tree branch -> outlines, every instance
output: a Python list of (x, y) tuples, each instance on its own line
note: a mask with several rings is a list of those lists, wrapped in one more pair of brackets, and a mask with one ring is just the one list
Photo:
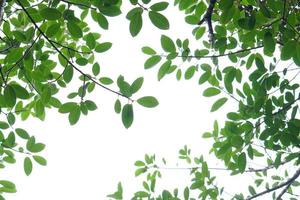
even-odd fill
[[(282, 183), (272, 188), (266, 190), (257, 194), (247, 198), (246, 200), (251, 200), (266, 194), (279, 189), (283, 187), (287, 186), (289, 187), (300, 175), (300, 167), (293, 176), (285, 182)], [(286, 192), (285, 190), (281, 196), (279, 195), (277, 198), (277, 200), (280, 200), (282, 195)]]
[(207, 10), (203, 17), (198, 23), (199, 26), (203, 24), (205, 22), (207, 23), (209, 35), (210, 42), (213, 44), (214, 38), (214, 31), (212, 25), (212, 20), (211, 22), (212, 14), (214, 9), (215, 3), (218, 1), (216, 0), (210, 0), (210, 2)]
[(6, 0), (0, 0), (0, 27), (1, 25), (3, 20), (4, 12), (4, 7), (6, 3)]

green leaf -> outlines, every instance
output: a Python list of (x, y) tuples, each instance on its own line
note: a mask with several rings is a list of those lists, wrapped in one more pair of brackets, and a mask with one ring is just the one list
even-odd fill
[(78, 104), (74, 102), (67, 102), (69, 103), (62, 104), (59, 109), (58, 111), (61, 113), (69, 113), (73, 110), (78, 106)]
[(213, 87), (209, 87), (211, 88), (207, 88), (205, 91), (204, 89), (203, 96), (208, 97), (210, 97), (220, 94), (221, 91), (217, 88)]
[(42, 92), (41, 95), (41, 100), (44, 105), (45, 105), (50, 101), (51, 97), (51, 88), (49, 87), (45, 87)]
[(109, 85), (113, 83), (113, 80), (111, 78), (107, 77), (101, 77), (99, 80), (102, 84), (107, 85)]
[(33, 158), (37, 163), (43, 166), (46, 166), (47, 164), (47, 160), (44, 158), (40, 156), (34, 155)]
[(79, 106), (78, 105), (74, 107), (73, 110), (71, 110), (68, 117), (70, 124), (71, 125), (73, 125), (77, 123), (80, 117), (81, 111)]
[(153, 25), (160, 29), (165, 30), (169, 29), (169, 22), (167, 18), (163, 15), (157, 12), (153, 11), (149, 11), (149, 17)]
[(9, 64), (13, 64), (19, 61), (23, 56), (23, 48), (15, 48), (11, 50), (10, 51), (5, 58), (5, 62)]
[(68, 21), (67, 24), (67, 28), (69, 32), (71, 35), (72, 36), (75, 38), (81, 38), (83, 35), (83, 33), (81, 29), (76, 23), (72, 21)]
[(134, 117), (133, 108), (132, 104), (127, 104), (123, 107), (122, 112), (122, 121), (125, 128), (128, 128), (132, 125)]
[(115, 112), (118, 114), (121, 112), (121, 103), (119, 99), (118, 98), (115, 102), (114, 107)]
[(296, 48), (296, 42), (291, 40), (286, 43), (284, 45), (281, 50), (281, 59), (284, 60), (290, 60), (288, 59), (292, 58), (296, 51), (295, 52)]
[(160, 57), (162, 56), (157, 55), (155, 55), (146, 60), (145, 65), (144, 63), (144, 68), (147, 69), (148, 69), (154, 66), (160, 62), (162, 58)]
[(159, 103), (155, 97), (149, 96), (144, 96), (146, 97), (139, 98), (137, 101), (139, 104), (145, 107), (150, 108), (156, 107)]
[(30, 158), (28, 157), (27, 156), (24, 160), (24, 171), (27, 176), (29, 176), (31, 174), (32, 170), (32, 162)]
[(14, 91), (17, 98), (24, 99), (28, 99), (30, 96), (27, 90), (23, 87), (17, 84), (11, 84), (10, 86), (12, 87)]
[(40, 11), (41, 16), (45, 19), (50, 20), (57, 20), (61, 18), (62, 16), (61, 12), (58, 9), (54, 8), (47, 7), (41, 10)]
[(14, 107), (14, 106), (16, 103), (16, 94), (12, 86), (8, 85), (7, 85), (4, 90), (4, 96), (6, 103), (7, 106), (10, 107)]
[(165, 35), (162, 35), (161, 38), (161, 45), (164, 51), (169, 52), (176, 52), (176, 47), (173, 41), (172, 40), (172, 39)]
[(94, 35), (92, 33), (88, 33), (86, 36), (86, 42), (87, 46), (91, 49), (94, 49), (96, 45), (96, 41)]
[(244, 152), (242, 153), (238, 156), (238, 163), (237, 161), (239, 171), (242, 173), (245, 171), (246, 167), (246, 161), (247, 163), (246, 159), (246, 155)]
[[(5, 180), (0, 180), (0, 185), (3, 187), (0, 187), (0, 192), (10, 193), (14, 193), (16, 192), (16, 188), (15, 184), (9, 181)], [(0, 197), (0, 200), (5, 200), (4, 198), (2, 199)]]
[(97, 63), (95, 63), (92, 68), (92, 71), (94, 75), (95, 76), (99, 75), (100, 71), (100, 65)]
[(166, 9), (167, 9), (167, 8), (169, 4), (168, 2), (160, 2), (156, 3), (151, 6), (150, 5), (150, 9), (153, 11), (157, 11), (156, 12), (162, 11)]
[(99, 53), (102, 53), (107, 51), (112, 47), (112, 43), (108, 42), (103, 42), (105, 43), (101, 43), (96, 46), (95, 51)]
[(270, 54), (268, 53), (272, 54), (275, 50), (275, 48), (276, 42), (275, 44), (274, 38), (271, 32), (266, 32), (264, 35), (264, 53), (266, 54)]
[(156, 53), (156, 51), (150, 47), (146, 46), (142, 48), (142, 52), (148, 55), (155, 55)]
[(26, 130), (20, 128), (16, 128), (15, 131), (19, 137), (21, 137), (23, 139), (29, 139), (30, 137)]
[(131, 17), (129, 29), (132, 36), (134, 37), (138, 35), (138, 34), (141, 30), (143, 25), (143, 21), (142, 16), (140, 12), (136, 12), (132, 18)]
[(158, 80), (160, 81), (167, 73), (171, 65), (171, 60), (170, 62), (169, 60), (165, 62), (160, 68), (158, 72)]
[(211, 112), (212, 112), (216, 111), (226, 103), (228, 99), (225, 97), (220, 99), (219, 99), (212, 105)]
[(189, 200), (189, 198), (190, 192), (188, 187), (187, 186), (184, 190), (184, 200)]
[(144, 78), (142, 77), (137, 78), (131, 85), (130, 88), (132, 94), (137, 93), (135, 92), (139, 91), (143, 84), (144, 80)]
[(93, 111), (97, 109), (97, 106), (94, 102), (90, 100), (87, 100), (84, 102), (86, 106), (89, 111)]

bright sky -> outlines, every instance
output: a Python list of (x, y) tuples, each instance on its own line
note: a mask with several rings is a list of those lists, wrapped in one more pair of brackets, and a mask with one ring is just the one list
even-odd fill
[[(134, 104), (135, 118), (133, 126), (128, 130), (123, 127), (120, 116), (114, 113), (113, 106), (117, 96), (99, 88), (91, 95), (86, 97), (95, 101), (99, 109), (80, 119), (79, 123), (72, 127), (68, 125), (67, 115), (58, 114), (55, 110), (49, 110), (45, 123), (32, 118), (24, 123), (18, 122), (18, 127), (24, 127), (32, 134), (36, 135), (38, 141), (46, 143), (47, 147), (43, 155), (48, 159), (48, 167), (42, 167), (35, 164), (33, 172), (28, 178), (23, 171), (23, 155), (18, 156), (17, 163), (2, 171), (2, 178), (12, 180), (17, 184), (18, 193), (7, 196), (9, 200), (51, 200), (55, 199), (74, 200), (92, 200), (107, 199), (106, 195), (115, 191), (118, 182), (122, 180), (126, 200), (136, 190), (141, 187), (140, 179), (134, 178), (134, 160), (142, 159), (145, 153), (156, 153), (158, 157), (164, 157), (171, 161), (170, 166), (176, 166), (176, 159), (178, 155), (178, 150), (186, 144), (197, 154), (207, 154), (210, 142), (201, 138), (201, 133), (211, 130), (215, 119), (224, 119), (226, 111), (232, 109), (229, 103), (221, 112), (214, 114), (209, 112), (211, 106), (214, 101), (210, 98), (202, 98), (202, 92), (205, 87), (200, 87), (197, 83), (198, 74), (193, 80), (177, 82), (174, 74), (165, 78), (161, 82), (157, 82), (157, 68), (147, 71), (143, 70), (143, 64), (147, 57), (141, 53), (141, 46), (148, 45), (160, 49), (160, 33), (166, 34), (175, 38), (180, 37), (184, 39), (191, 37), (191, 27), (185, 23), (182, 13), (171, 6), (168, 10), (167, 15), (170, 20), (171, 30), (162, 32), (156, 29), (147, 20), (138, 38), (131, 38), (128, 28), (129, 24), (124, 15), (110, 20), (110, 31), (101, 31), (103, 41), (113, 41), (113, 47), (111, 51), (97, 57), (102, 67), (101, 72), (103, 76), (107, 75), (115, 77), (122, 73), (129, 82), (142, 75), (146, 78), (143, 88), (135, 97), (136, 98), (151, 94), (159, 99), (160, 105), (154, 109), (148, 109)], [(163, 185), (171, 188), (185, 186), (184, 182), (189, 180), (187, 171), (180, 171), (164, 171)], [(236, 191), (234, 186), (231, 186), (232, 191)], [(97, 25), (95, 23), (95, 30), (99, 30)], [(214, 167), (218, 167), (213, 161)], [(224, 178), (223, 182), (227, 182)]]

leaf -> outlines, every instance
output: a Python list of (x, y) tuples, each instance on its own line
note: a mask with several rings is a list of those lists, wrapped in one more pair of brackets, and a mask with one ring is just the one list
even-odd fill
[(7, 85), (4, 90), (4, 99), (5, 97), (6, 105), (9, 107), (14, 107), (14, 106), (16, 103), (16, 95), (14, 90), (12, 86), (8, 85)]
[(27, 90), (23, 87), (17, 84), (11, 84), (10, 86), (12, 87), (15, 93), (16, 97), (22, 99), (26, 99), (30, 98), (30, 96)]
[(162, 11), (166, 9), (167, 9), (167, 8), (169, 4), (168, 2), (160, 2), (156, 3), (151, 6), (150, 7), (151, 10), (154, 11), (159, 12), (157, 11)]
[(145, 107), (150, 108), (156, 107), (159, 103), (155, 97), (149, 96), (144, 96), (146, 97), (139, 98), (137, 101), (139, 104)]
[(102, 84), (107, 85), (109, 85), (113, 83), (113, 80), (111, 78), (107, 77), (101, 77), (99, 80)]
[(265, 33), (264, 36), (264, 53), (266, 54), (271, 53), (271, 54), (275, 51), (275, 47), (276, 43), (275, 44), (274, 38), (271, 32), (270, 33), (269, 31)]
[(19, 137), (21, 137), (23, 139), (29, 139), (30, 137), (26, 130), (20, 128), (16, 128), (15, 131)]
[(144, 63), (144, 68), (147, 69), (148, 69), (154, 66), (160, 62), (162, 58), (160, 57), (162, 56), (157, 55), (155, 55), (146, 60), (145, 65)]
[(148, 55), (155, 55), (156, 53), (156, 51), (150, 47), (146, 46), (144, 47), (142, 47), (142, 52)]
[(62, 104), (59, 109), (58, 111), (61, 113), (68, 113), (75, 109), (78, 105), (76, 104), (78, 103), (72, 102), (67, 102), (69, 103)]
[(81, 38), (83, 35), (83, 33), (81, 29), (76, 23), (72, 21), (68, 21), (67, 24), (67, 28), (69, 32), (71, 35), (72, 36), (75, 38)]
[(238, 163), (237, 161), (238, 167), (240, 172), (243, 173), (245, 171), (246, 167), (246, 155), (244, 152), (242, 153), (238, 156)]
[(95, 51), (99, 53), (102, 53), (107, 51), (112, 47), (112, 43), (108, 42), (103, 42), (105, 43), (101, 43), (96, 46)]
[(118, 114), (121, 112), (121, 103), (119, 99), (118, 98), (115, 102), (114, 107), (115, 112)]
[(61, 12), (58, 9), (54, 8), (47, 7), (41, 10), (40, 11), (41, 16), (45, 19), (50, 20), (57, 20), (61, 18), (62, 16)]
[(77, 123), (80, 117), (81, 111), (80, 112), (80, 107), (77, 105), (70, 111), (69, 116), (70, 117), (68, 117), (70, 125), (73, 125)]
[(296, 50), (295, 52), (296, 48), (296, 42), (291, 40), (286, 43), (284, 45), (281, 50), (281, 59), (283, 60), (287, 60), (291, 58), (293, 58), (291, 57), (295, 54)]
[(137, 78), (131, 85), (130, 88), (132, 94), (137, 93), (135, 92), (139, 91), (143, 84), (144, 80), (144, 78), (142, 77)]
[(212, 105), (211, 112), (212, 112), (216, 111), (226, 103), (228, 99), (225, 97), (223, 98), (222, 98), (218, 100)]
[(165, 30), (169, 29), (169, 22), (167, 18), (161, 14), (157, 12), (153, 11), (149, 11), (149, 13), (148, 14), (151, 21), (153, 25), (160, 29)]
[(32, 170), (32, 162), (30, 158), (29, 157), (25, 157), (24, 162), (24, 171), (27, 176), (29, 176), (31, 174)]
[(51, 88), (49, 87), (45, 87), (42, 92), (41, 95), (41, 100), (44, 105), (45, 105), (50, 101), (51, 97)]
[(161, 38), (161, 45), (164, 51), (169, 52), (176, 52), (176, 47), (173, 41), (172, 40), (172, 39), (165, 35), (162, 35)]
[(47, 164), (47, 160), (44, 158), (40, 156), (34, 155), (33, 158), (37, 163), (43, 166), (46, 166)]
[(143, 25), (143, 21), (142, 16), (140, 12), (136, 12), (132, 18), (131, 17), (129, 29), (132, 36), (134, 37), (138, 35), (138, 34), (141, 30)]
[(158, 72), (158, 80), (160, 81), (167, 73), (171, 65), (171, 60), (170, 62), (169, 60), (165, 62), (160, 68)]
[(207, 88), (203, 93), (203, 96), (208, 97), (210, 97), (220, 94), (220, 90), (219, 89), (214, 87), (209, 87), (211, 88)]
[(132, 104), (127, 104), (123, 107), (122, 112), (122, 120), (124, 127), (128, 129), (132, 124), (134, 117), (133, 111), (133, 107)]
[(97, 106), (94, 102), (90, 100), (87, 100), (84, 102), (86, 106), (89, 111), (93, 111), (97, 109)]
[(92, 71), (94, 75), (95, 76), (99, 75), (100, 71), (100, 65), (97, 63), (95, 63), (92, 68)]

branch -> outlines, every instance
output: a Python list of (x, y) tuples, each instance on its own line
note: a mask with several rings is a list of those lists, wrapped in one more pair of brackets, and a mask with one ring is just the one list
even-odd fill
[[(194, 58), (198, 59), (205, 58), (216, 58), (228, 56), (233, 55), (240, 53), (244, 53), (245, 52), (250, 51), (261, 48), (265, 47), (262, 45), (260, 45), (258, 46), (245, 49), (241, 49), (236, 51), (222, 54), (212, 55), (201, 56), (193, 55), (177, 55), (177, 57), (184, 58)], [(167, 57), (167, 55), (160, 55), (163, 57)]]
[(26, 152), (20, 151), (11, 147), (8, 146), (2, 143), (0, 146), (2, 146), (4, 148), (9, 149), (15, 152), (29, 155), (33, 155), (29, 152)]
[(207, 23), (208, 27), (209, 31), (208, 29), (209, 34), (210, 42), (213, 43), (214, 37), (214, 31), (212, 26), (212, 22), (211, 19), (215, 4), (218, 1), (216, 0), (210, 0), (210, 2), (207, 10), (205, 14), (204, 15), (204, 16), (198, 23), (199, 26), (203, 24), (205, 22)]
[(74, 49), (73, 48), (62, 44), (53, 40), (51, 40), (52, 42), (66, 49), (77, 53), (84, 54), (92, 54), (92, 52), (90, 51), (81, 51)]
[[(283, 187), (287, 186), (289, 187), (300, 175), (300, 167), (293, 176), (285, 182), (282, 183), (277, 186), (274, 187), (266, 190), (250, 197), (245, 200), (251, 200), (266, 194), (279, 189)], [(283, 194), (280, 194), (277, 198), (277, 200), (281, 200), (281, 196), (286, 192), (285, 189), (283, 190)]]
[(0, 26), (1, 26), (3, 19), (4, 12), (4, 8), (6, 4), (6, 0), (0, 0)]
[(18, 3), (22, 8), (29, 19), (35, 27), (40, 33), (50, 44), (64, 60), (66, 60), (68, 64), (69, 64), (78, 72), (93, 82), (97, 85), (109, 91), (118, 95), (126, 98), (132, 101), (134, 100), (131, 98), (119, 92), (113, 90), (98, 82), (88, 75), (86, 74), (77, 67), (61, 52), (55, 45), (51, 40), (40, 28), (29, 13), (20, 1), (21, 0), (16, 0)]

